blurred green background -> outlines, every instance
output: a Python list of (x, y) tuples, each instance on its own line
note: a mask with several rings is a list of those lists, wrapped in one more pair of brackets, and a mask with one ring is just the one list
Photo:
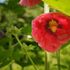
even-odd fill
[[(22, 7), (18, 4), (19, 0), (0, 0), (0, 70), (35, 70), (35, 67), (34, 69), (33, 65), (29, 59), (27, 55), (28, 54), (31, 58), (32, 60), (36, 65), (39, 69), (40, 70), (44, 70), (45, 68), (45, 53), (40, 47), (39, 49), (37, 42), (36, 44), (32, 38), (31, 33), (31, 21), (37, 16), (43, 13), (43, 9), (44, 9), (42, 1), (39, 5), (38, 5), (34, 7), (28, 8), (30, 7)], [(57, 53), (50, 53), (49, 55), (51, 56), (49, 60), (50, 60), (49, 65), (50, 63), (50, 70), (58, 70), (58, 64), (61, 64), (59, 65), (61, 68), (61, 70), (70, 70), (70, 52), (69, 45), (70, 47), (69, 43), (65, 45), (62, 46), (66, 48), (64, 48), (60, 51), (60, 55), (57, 55)], [(27, 51), (27, 54), (26, 51), (24, 50), (24, 46)], [(65, 47), (66, 46), (68, 47)], [(58, 63), (59, 62), (61, 63)]]

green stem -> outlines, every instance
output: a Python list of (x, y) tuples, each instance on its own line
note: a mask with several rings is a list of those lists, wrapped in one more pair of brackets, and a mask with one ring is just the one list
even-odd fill
[[(49, 53), (45, 53), (45, 70), (50, 70), (50, 64), (49, 66), (50, 62), (49, 64), (50, 61), (50, 57), (49, 59), (50, 55)], [(49, 8), (47, 4), (45, 2), (44, 4), (44, 13), (49, 13)]]
[(10, 64), (10, 70), (14, 70), (12, 68), (12, 64)]
[(70, 63), (68, 63), (68, 70), (70, 70)]
[[(13, 36), (9, 35), (9, 39), (10, 39), (9, 44), (10, 50), (12, 47), (12, 37)], [(14, 70), (12, 68), (12, 62), (9, 67), (10, 67), (10, 70)]]
[(57, 59), (58, 70), (61, 70), (60, 63), (60, 51), (59, 51), (56, 53)]
[(24, 70), (23, 66), (21, 70)]
[(29, 55), (29, 54), (26, 48), (24, 47), (23, 46), (23, 45), (20, 41), (17, 35), (14, 35), (20, 46), (24, 48), (23, 49), (25, 52), (27, 56), (31, 62), (33, 66), (35, 69), (35, 70), (39, 70), (33, 61)]
[(46, 51), (45, 53), (45, 70), (50, 70), (49, 67), (50, 69), (49, 64), (48, 57)]

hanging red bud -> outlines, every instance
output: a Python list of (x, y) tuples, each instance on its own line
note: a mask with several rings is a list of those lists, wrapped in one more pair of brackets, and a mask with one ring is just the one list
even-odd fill
[(40, 3), (42, 1), (40, 0), (20, 0), (19, 4), (22, 6), (30, 6), (28, 7), (34, 6)]

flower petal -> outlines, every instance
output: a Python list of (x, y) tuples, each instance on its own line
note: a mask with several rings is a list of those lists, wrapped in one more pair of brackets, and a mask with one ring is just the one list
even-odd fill
[[(66, 43), (70, 40), (70, 17), (67, 17), (66, 15), (56, 12), (53, 13), (43, 14), (39, 16), (32, 21), (32, 35), (34, 39), (39, 45), (41, 48), (49, 52), (54, 52), (60, 49), (61, 45), (65, 44)], [(59, 26), (57, 28), (56, 32), (51, 32), (51, 29), (49, 29), (47, 24), (49, 23), (47, 22), (52, 20), (57, 21), (57, 23)]]

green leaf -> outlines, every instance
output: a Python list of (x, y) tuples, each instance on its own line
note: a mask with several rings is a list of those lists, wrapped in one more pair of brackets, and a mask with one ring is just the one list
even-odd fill
[(69, 40), (66, 44), (62, 45), (61, 49), (65, 49), (63, 48), (68, 47), (70, 46), (70, 42)]
[(70, 16), (70, 0), (42, 0), (45, 2), (51, 7), (57, 10), (59, 10), (59, 11), (64, 13), (65, 14)]
[[(23, 50), (23, 48), (20, 48), (20, 49), (17, 47), (15, 47), (14, 50), (13, 58), (15, 59), (15, 62), (23, 67), (26, 66), (31, 65), (31, 63), (27, 57), (27, 56)], [(24, 45), (24, 47), (28, 47), (26, 46)]]
[(8, 64), (12, 61), (12, 50), (11, 49), (7, 49), (7, 50), (2, 47), (4, 46), (0, 46), (0, 68)]
[(19, 2), (19, 0), (8, 0), (6, 6), (7, 9), (16, 13), (17, 13), (17, 15), (23, 14), (25, 11), (23, 7), (22, 7), (18, 4)]
[[(64, 69), (67, 69), (67, 66), (63, 64), (60, 64), (60, 67)], [(57, 64), (54, 64), (54, 66), (57, 66)]]
[(27, 26), (23, 28), (21, 29), (23, 30), (21, 30), (23, 34), (30, 35), (31, 35), (31, 26)]

